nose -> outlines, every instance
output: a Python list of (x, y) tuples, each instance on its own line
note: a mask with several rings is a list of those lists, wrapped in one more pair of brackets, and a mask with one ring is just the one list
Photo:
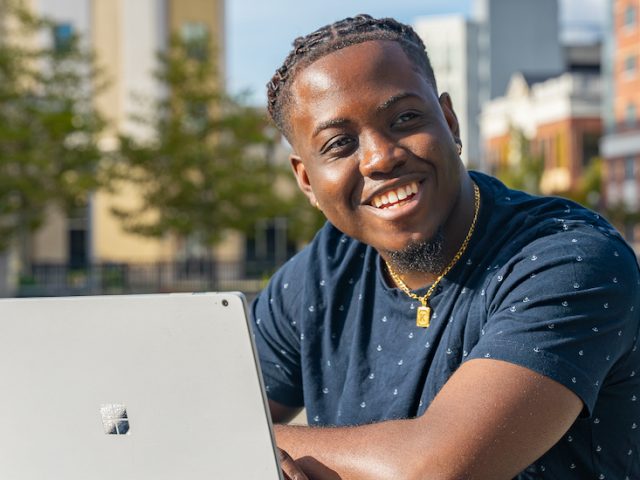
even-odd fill
[(363, 176), (372, 178), (385, 176), (394, 171), (396, 168), (404, 163), (406, 158), (404, 149), (392, 139), (380, 133), (373, 132), (362, 136), (360, 141), (361, 145), (360, 149), (361, 153), (361, 158), (359, 163), (360, 171)]

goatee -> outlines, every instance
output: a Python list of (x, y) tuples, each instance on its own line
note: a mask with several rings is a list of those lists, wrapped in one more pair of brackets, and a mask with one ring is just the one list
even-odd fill
[(387, 252), (388, 260), (395, 272), (401, 275), (413, 272), (418, 272), (434, 274), (438, 274), (442, 272), (445, 267), (443, 256), (444, 235), (440, 227), (435, 235), (429, 241), (415, 242), (410, 244), (405, 248), (401, 250)]

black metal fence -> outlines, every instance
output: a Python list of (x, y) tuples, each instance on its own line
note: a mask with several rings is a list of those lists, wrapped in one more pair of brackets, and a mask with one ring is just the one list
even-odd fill
[(92, 265), (83, 269), (73, 269), (66, 265), (56, 264), (35, 264), (22, 276), (18, 289), (17, 295), (22, 297), (119, 294), (212, 291), (241, 291), (250, 299), (265, 286), (268, 279), (278, 266), (273, 262), (258, 262), (254, 261), (230, 262), (203, 260), (189, 260), (176, 262), (162, 262), (147, 264), (108, 263)]

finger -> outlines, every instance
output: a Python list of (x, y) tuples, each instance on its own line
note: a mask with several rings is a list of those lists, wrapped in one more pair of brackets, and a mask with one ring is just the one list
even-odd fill
[(285, 478), (285, 480), (308, 480), (308, 478), (302, 470), (295, 462), (288, 453), (281, 449), (277, 449), (279, 450), (279, 455), (281, 468)]

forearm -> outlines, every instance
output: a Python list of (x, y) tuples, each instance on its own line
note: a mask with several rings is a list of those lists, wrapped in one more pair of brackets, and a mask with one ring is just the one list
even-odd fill
[(312, 427), (276, 426), (276, 435), (278, 446), (286, 450), (307, 473), (315, 480), (351, 479), (372, 480), (393, 479), (397, 480), (418, 478), (418, 469), (425, 459), (416, 459), (417, 446), (406, 440), (416, 437), (414, 430), (420, 428), (416, 420), (396, 420), (355, 427), (316, 428)]
[(355, 427), (328, 428), (278, 427), (276, 433), (278, 444), (291, 455), (314, 480), (355, 479), (436, 480), (508, 480), (542, 455), (558, 441), (576, 419), (582, 408), (582, 402), (574, 393), (554, 381), (520, 366), (493, 360), (473, 360), (460, 367), (422, 416), (414, 419), (390, 421)]

